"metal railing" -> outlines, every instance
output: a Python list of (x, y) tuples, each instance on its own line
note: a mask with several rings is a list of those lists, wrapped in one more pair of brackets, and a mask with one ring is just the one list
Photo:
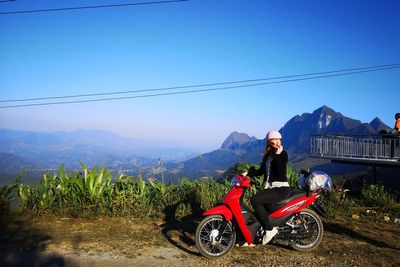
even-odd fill
[(311, 156), (324, 158), (348, 158), (363, 159), (396, 160), (400, 160), (400, 136), (392, 135), (372, 135), (366, 136), (358, 135), (350, 136), (328, 135), (316, 135), (311, 137), (311, 152), (310, 150)]

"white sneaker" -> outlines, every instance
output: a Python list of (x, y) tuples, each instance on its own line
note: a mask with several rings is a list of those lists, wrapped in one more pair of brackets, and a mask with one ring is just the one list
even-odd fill
[(273, 237), (278, 233), (278, 231), (276, 227), (275, 226), (272, 230), (266, 231), (263, 237), (262, 244), (264, 245), (270, 242)]
[(238, 247), (254, 247), (255, 245), (253, 243), (249, 245), (246, 241), (245, 243), (241, 245), (237, 244), (235, 245)]

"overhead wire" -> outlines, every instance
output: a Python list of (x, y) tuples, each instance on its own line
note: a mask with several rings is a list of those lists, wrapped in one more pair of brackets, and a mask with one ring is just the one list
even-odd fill
[(257, 82), (269, 80), (276, 80), (308, 76), (312, 76), (329, 74), (336, 73), (342, 73), (365, 70), (400, 67), (400, 63), (395, 64), (391, 64), (379, 65), (356, 68), (352, 68), (335, 70), (320, 72), (307, 73), (290, 75), (273, 77), (265, 77), (261, 78), (251, 79), (232, 81), (221, 82), (190, 85), (157, 88), (136, 90), (132, 90), (111, 92), (100, 93), (82, 94), (70, 95), (58, 96), (38, 97), (34, 98), (14, 99), (0, 100), (0, 103), (11, 102), (21, 102), (32, 101), (45, 100), (56, 99), (77, 98), (99, 96), (126, 94), (145, 92), (162, 91), (193, 88), (215, 86), (233, 84), (244, 83)]
[(111, 8), (117, 7), (136, 6), (142, 5), (161, 4), (174, 3), (181, 2), (185, 2), (190, 0), (165, 0), (163, 1), (152, 1), (146, 2), (126, 3), (116, 4), (100, 5), (86, 6), (70, 7), (56, 8), (44, 9), (26, 10), (14, 11), (0, 12), (0, 15), (23, 14), (26, 13), (51, 12), (60, 11), (81, 10), (86, 9)]
[(232, 86), (212, 88), (201, 89), (184, 91), (171, 92), (152, 94), (148, 94), (132, 96), (117, 97), (107, 98), (99, 98), (83, 100), (52, 102), (37, 103), (17, 105), (0, 106), (0, 109), (11, 108), (27, 107), (38, 106), (59, 105), (64, 104), (72, 104), (93, 102), (106, 101), (128, 99), (143, 98), (172, 95), (184, 94), (205, 92), (210, 91), (215, 91), (232, 89), (241, 88), (252, 87), (264, 85), (284, 83), (294, 82), (308, 80), (327, 78), (334, 77), (364, 73), (384, 70), (400, 68), (400, 64), (396, 64), (398, 65), (391, 66), (372, 69), (367, 69), (342, 73), (319, 75), (310, 77), (296, 78), (277, 81), (273, 81)]

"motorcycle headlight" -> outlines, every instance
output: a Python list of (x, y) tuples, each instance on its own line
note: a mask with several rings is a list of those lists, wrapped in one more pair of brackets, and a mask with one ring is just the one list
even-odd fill
[(233, 187), (241, 185), (240, 184), (240, 178), (234, 177), (231, 181), (230, 186)]

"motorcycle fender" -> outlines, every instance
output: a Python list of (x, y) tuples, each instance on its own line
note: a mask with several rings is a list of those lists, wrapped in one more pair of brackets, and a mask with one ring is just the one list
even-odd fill
[(208, 210), (203, 213), (203, 216), (213, 215), (217, 214), (222, 215), (225, 219), (227, 221), (231, 221), (232, 219), (232, 213), (226, 206), (222, 205), (215, 207)]
[(311, 205), (310, 206), (316, 213), (317, 211), (317, 214), (325, 218), (328, 218), (327, 214), (326, 216), (326, 211), (323, 209), (324, 208), (317, 203), (315, 202)]

